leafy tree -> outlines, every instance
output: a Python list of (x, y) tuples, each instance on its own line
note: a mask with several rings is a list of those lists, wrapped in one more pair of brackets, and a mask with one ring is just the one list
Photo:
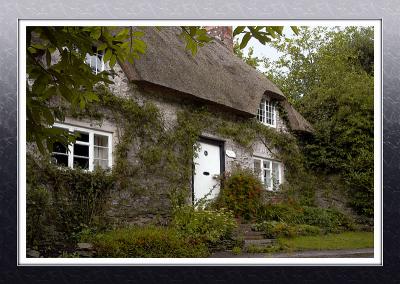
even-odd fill
[(267, 61), (268, 74), (270, 78), (274, 80), (300, 111), (313, 125), (316, 131), (314, 138), (304, 145), (305, 152), (309, 167), (320, 172), (341, 174), (348, 185), (352, 204), (359, 213), (369, 216), (373, 214), (373, 64), (373, 28), (364, 28), (349, 27), (343, 30), (334, 29), (330, 30), (319, 28), (315, 29), (301, 28), (298, 37), (291, 39), (286, 39), (273, 44), (285, 54), (278, 61), (273, 63)]
[(252, 47), (250, 47), (246, 55), (242, 49), (240, 49), (240, 45), (238, 40), (237, 39), (234, 43), (233, 49), (234, 53), (246, 63), (252, 67), (256, 69), (258, 68), (263, 61), (263, 59), (258, 57), (254, 56), (254, 48)]
[[(103, 84), (107, 86), (113, 83), (109, 78), (113, 73), (113, 68), (117, 61), (133, 61), (146, 52), (146, 44), (142, 38), (144, 34), (143, 30), (130, 27), (61, 27), (28, 27), (26, 43), (27, 73), (26, 83), (27, 105), (27, 141), (35, 143), (41, 152), (51, 151), (53, 142), (58, 141), (64, 144), (70, 143), (76, 138), (63, 130), (50, 127), (57, 121), (64, 121), (65, 107), (79, 108), (84, 109), (87, 104), (99, 100), (94, 87), (98, 84)], [(244, 48), (250, 38), (254, 37), (264, 44), (272, 38), (278, 38), (282, 33), (283, 27), (236, 27), (234, 34), (244, 34), (239, 47)], [(200, 47), (212, 40), (207, 34), (205, 28), (192, 26), (191, 27), (181, 26), (181, 35), (186, 44), (185, 48), (195, 55)], [(111, 71), (104, 71), (94, 75), (85, 61), (87, 54), (93, 55), (100, 51), (104, 54), (103, 60), (111, 67)]]

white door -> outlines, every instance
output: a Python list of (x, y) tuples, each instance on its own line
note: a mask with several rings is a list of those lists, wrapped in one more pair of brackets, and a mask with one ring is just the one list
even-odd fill
[(194, 160), (195, 167), (194, 172), (194, 202), (196, 203), (199, 199), (204, 198), (211, 190), (211, 194), (206, 197), (207, 201), (208, 200), (212, 199), (218, 195), (220, 187), (220, 181), (215, 177), (221, 174), (220, 169), (221, 162), (220, 147), (217, 145), (211, 144), (204, 142), (199, 142), (200, 148), (198, 152), (198, 156)]

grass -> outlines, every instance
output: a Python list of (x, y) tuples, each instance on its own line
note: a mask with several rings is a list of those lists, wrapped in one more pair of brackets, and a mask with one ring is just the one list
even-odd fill
[(324, 250), (347, 249), (373, 248), (373, 232), (346, 232), (338, 234), (332, 234), (313, 236), (302, 236), (291, 238), (279, 238), (278, 241), (281, 248), (288, 251), (311, 250)]

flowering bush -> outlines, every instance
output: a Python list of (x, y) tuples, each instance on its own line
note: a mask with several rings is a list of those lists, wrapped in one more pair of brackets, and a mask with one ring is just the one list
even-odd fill
[(223, 181), (224, 185), (220, 195), (220, 203), (224, 206), (233, 211), (236, 217), (240, 216), (246, 219), (254, 217), (261, 202), (261, 194), (263, 187), (259, 179), (255, 176), (253, 172), (249, 170), (237, 168), (231, 173), (226, 174)]

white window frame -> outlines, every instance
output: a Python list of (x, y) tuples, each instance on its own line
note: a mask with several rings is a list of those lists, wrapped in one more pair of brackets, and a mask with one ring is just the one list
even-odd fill
[[(266, 98), (262, 98), (259, 107), (257, 111), (257, 118), (262, 124), (275, 128), (277, 127), (277, 113), (276, 106), (275, 102), (272, 101)], [(268, 123), (267, 120), (267, 110), (272, 116), (272, 124)]]
[(108, 140), (108, 163), (107, 167), (111, 169), (113, 164), (112, 155), (113, 152), (112, 133), (101, 131), (91, 129), (67, 124), (58, 123), (54, 123), (53, 127), (65, 129), (70, 132), (74, 132), (76, 131), (86, 133), (89, 135), (89, 142), (79, 141), (75, 141), (75, 143), (68, 145), (68, 167), (74, 168), (73, 162), (74, 154), (74, 144), (87, 145), (89, 146), (89, 166), (88, 170), (93, 172), (94, 168), (94, 135), (106, 136)]
[[(283, 166), (281, 162), (280, 161), (264, 158), (254, 156), (253, 159), (253, 168), (255, 165), (255, 160), (258, 160), (260, 164), (259, 173), (259, 178), (262, 183), (267, 190), (270, 191), (275, 191), (279, 190), (279, 185), (281, 185), (283, 180)], [(264, 182), (264, 170), (269, 170), (271, 179), (273, 178), (273, 169), (272, 171), (273, 166), (271, 165), (274, 163), (278, 164), (278, 168), (279, 174), (278, 172), (279, 179), (278, 188), (274, 190), (273, 181), (274, 180), (272, 180), (271, 185), (272, 186), (266, 186)], [(263, 167), (265, 161), (270, 163), (270, 165), (269, 169), (267, 169)], [(257, 173), (255, 167), (253, 172)]]
[(94, 72), (96, 75), (101, 72), (105, 70), (104, 56), (103, 52), (96, 52), (92, 55), (91, 56), (88, 52), (86, 55), (85, 62), (88, 66), (92, 68), (91, 62), (92, 62), (91, 58), (93, 57), (97, 57), (97, 59), (99, 55), (101, 56), (100, 61), (101, 61), (101, 65), (99, 68), (98, 64), (98, 60), (95, 60), (96, 63), (94, 67)]

